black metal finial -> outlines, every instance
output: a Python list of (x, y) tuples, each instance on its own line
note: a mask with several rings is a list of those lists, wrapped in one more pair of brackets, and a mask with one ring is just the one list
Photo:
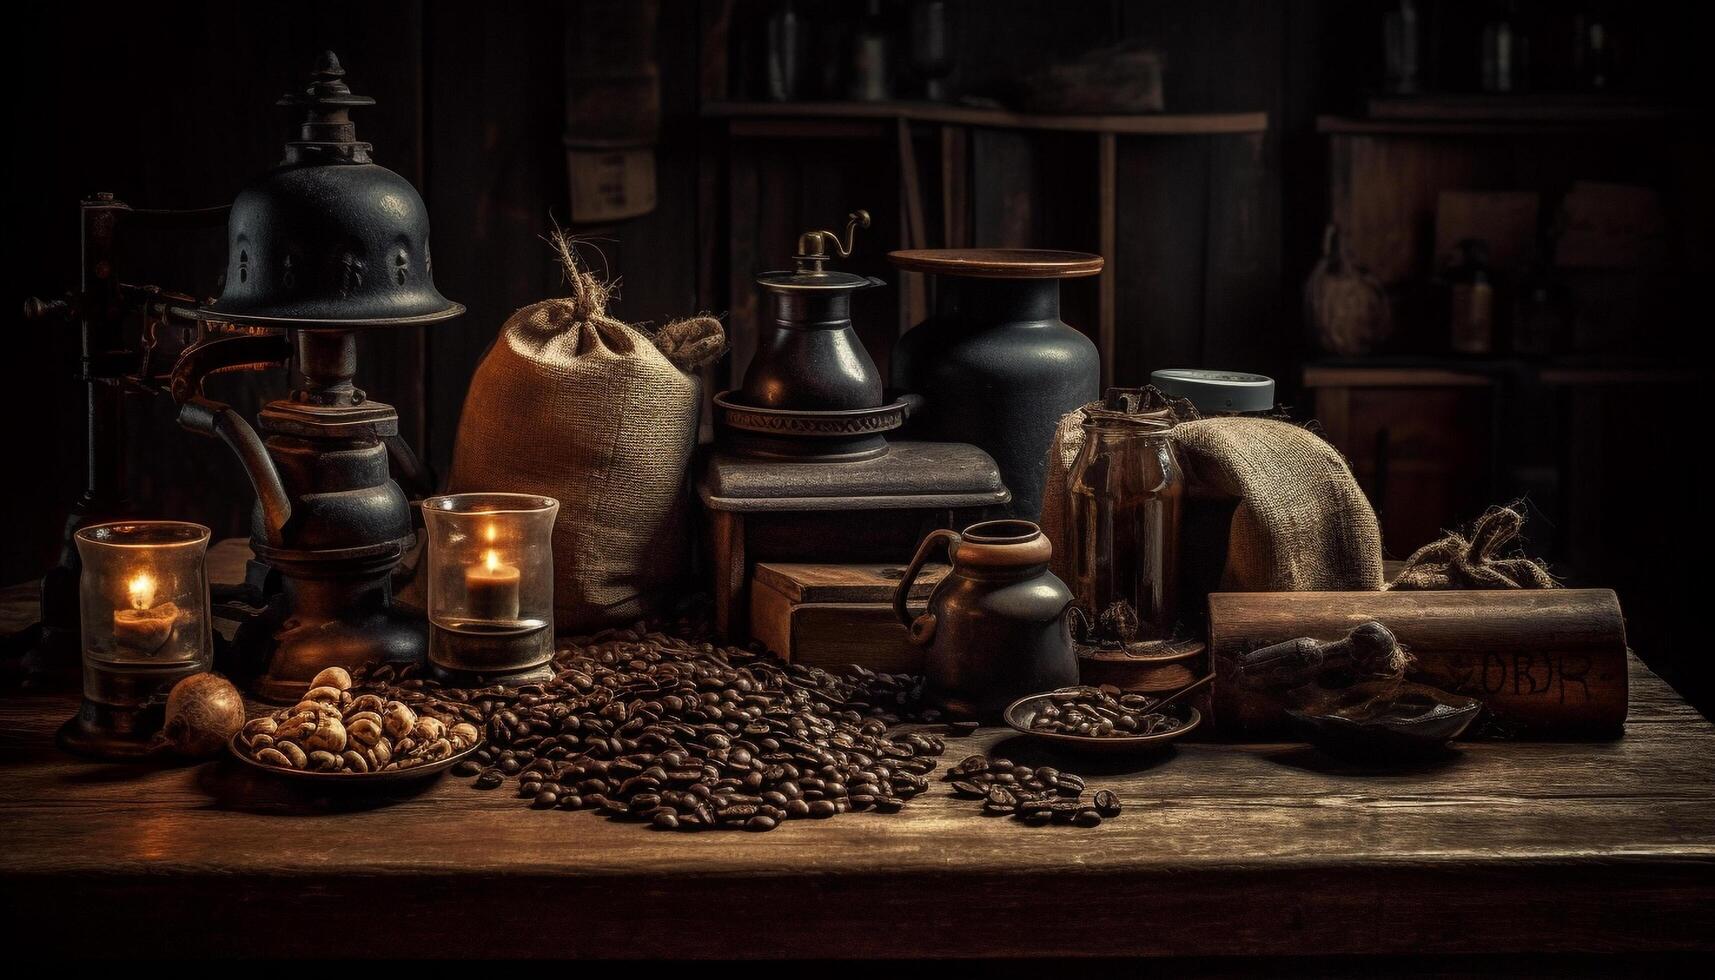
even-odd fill
[(303, 90), (288, 94), (279, 100), (278, 105), (306, 110), (298, 138), (287, 145), (286, 162), (302, 162), (309, 159), (368, 162), (368, 145), (357, 141), (355, 127), (348, 112), (351, 108), (375, 105), (374, 98), (353, 94), (344, 79), (345, 73), (337, 55), (330, 49), (319, 55), (308, 84)]
[(310, 76), (310, 82), (303, 91), (286, 95), (278, 103), (284, 106), (302, 106), (325, 111), (342, 111), (351, 107), (374, 105), (376, 101), (371, 97), (354, 95), (344, 80), (345, 72), (336, 54), (331, 49), (321, 53)]

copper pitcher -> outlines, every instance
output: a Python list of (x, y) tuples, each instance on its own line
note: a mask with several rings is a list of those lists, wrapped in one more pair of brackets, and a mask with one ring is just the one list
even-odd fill
[[(893, 596), (894, 612), (909, 631), (911, 641), (925, 648), (925, 697), (952, 717), (979, 719), (995, 718), (1009, 703), (1025, 695), (1076, 684), (1079, 676), (1066, 613), (1073, 599), (1066, 585), (1047, 568), (1053, 548), (1038, 526), (1023, 520), (998, 520), (975, 524), (961, 532), (936, 530), (924, 539)], [(922, 566), (944, 543), (953, 569), (932, 591), (925, 614), (913, 618), (906, 607), (911, 586)]]

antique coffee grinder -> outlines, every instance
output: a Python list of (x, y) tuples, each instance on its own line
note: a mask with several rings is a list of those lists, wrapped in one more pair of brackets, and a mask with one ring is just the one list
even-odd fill
[[(296, 699), (320, 669), (374, 661), (417, 662), (424, 660), (428, 633), (422, 615), (393, 606), (390, 577), (415, 539), (410, 505), (401, 481), (421, 495), (429, 490), (427, 473), (398, 432), (398, 414), (357, 387), (357, 331), (427, 325), (459, 316), (464, 308), (440, 295), (432, 280), (427, 213), (420, 195), (403, 177), (372, 162), (370, 144), (358, 141), (349, 110), (375, 103), (350, 91), (337, 57), (323, 53), (307, 87), (279, 102), (302, 112), (302, 121), (278, 166), (239, 194), (228, 216), (228, 257), (221, 296), (211, 302), (173, 305), (159, 319), (194, 323), (195, 336), (164, 373), (149, 357), (124, 382), (133, 388), (167, 394), (179, 405), (178, 422), (191, 431), (222, 440), (238, 456), (255, 490), (247, 589), (215, 611), (240, 618), (230, 670), (260, 673), (253, 690), (271, 701)], [(260, 410), (257, 430), (233, 408), (206, 396), (202, 383), (211, 375), (289, 364), (302, 379), (296, 390)]]
[(768, 298), (771, 316), (759, 325), (758, 348), (739, 389), (714, 396), (719, 434), (735, 453), (749, 457), (828, 462), (849, 462), (879, 457), (889, 450), (884, 434), (903, 425), (913, 399), (886, 399), (880, 374), (853, 327), (850, 305), (856, 292), (886, 285), (882, 280), (826, 268), (831, 258), (851, 256), (857, 229), (870, 227), (869, 212), (858, 209), (849, 215), (844, 241), (833, 231), (810, 230), (799, 237), (794, 271), (763, 272), (755, 281)]
[[(880, 373), (852, 324), (852, 304), (865, 290), (886, 285), (882, 280), (828, 268), (833, 259), (851, 256), (856, 232), (871, 222), (862, 210), (850, 213), (844, 236), (829, 230), (810, 230), (799, 237), (792, 270), (761, 273), (755, 281), (765, 300), (757, 349), (739, 388), (715, 396), (717, 446), (703, 470), (698, 490), (710, 527), (717, 628), (736, 640), (750, 634), (752, 571), (759, 562), (818, 563), (828, 575), (873, 579), (871, 564), (899, 562), (930, 529), (967, 526), (1011, 499), (994, 462), (982, 449), (964, 443), (889, 441), (921, 397), (885, 391)], [(884, 625), (891, 622), (888, 594), (877, 593), (874, 611)]]
[(227, 271), (221, 296), (198, 312), (203, 319), (288, 331), (302, 386), (263, 408), (258, 420), (265, 439), (231, 408), (203, 397), (198, 359), (220, 367), (245, 356), (223, 357), (218, 348), (242, 342), (240, 338), (217, 339), (186, 351), (173, 375), (173, 397), (182, 405), (178, 421), (190, 430), (219, 438), (237, 453), (259, 497), (252, 518), (253, 575), (274, 595), (264, 615), (241, 638), (273, 649), (255, 692), (274, 701), (296, 698), (315, 674), (328, 666), (353, 666), (372, 659), (413, 663), (425, 657), (427, 632), (421, 619), (392, 608), (389, 578), (414, 539), (410, 505), (389, 467), (420, 473), (420, 464), (398, 433), (398, 413), (356, 387), (357, 331), (426, 325), (459, 316), (464, 308), (440, 295), (432, 282), (428, 220), (422, 199), (406, 179), (372, 162), (370, 144), (358, 141), (349, 111), (375, 101), (352, 93), (332, 52), (324, 54), (307, 89), (280, 102), (305, 112), (297, 138), (288, 142), (280, 165), (238, 195), (229, 218)]

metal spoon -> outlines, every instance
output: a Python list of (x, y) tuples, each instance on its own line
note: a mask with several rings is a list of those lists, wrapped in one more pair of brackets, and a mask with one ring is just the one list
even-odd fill
[(1152, 712), (1161, 712), (1164, 708), (1185, 695), (1206, 685), (1214, 680), (1215, 675), (1212, 673), (1191, 683), (1151, 706), (1148, 710)]

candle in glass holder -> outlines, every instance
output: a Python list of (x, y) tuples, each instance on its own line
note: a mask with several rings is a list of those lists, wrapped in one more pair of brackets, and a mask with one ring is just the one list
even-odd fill
[(146, 655), (152, 655), (162, 648), (171, 634), (178, 615), (178, 608), (172, 601), (154, 604), (157, 585), (154, 577), (149, 572), (137, 572), (127, 582), (127, 595), (131, 608), (114, 610), (113, 615), (113, 638), (118, 646)]
[(471, 619), (490, 621), (513, 621), (519, 618), (521, 573), (518, 567), (503, 563), (496, 549), (491, 548), (484, 551), (482, 561), (465, 569), (466, 608)]

